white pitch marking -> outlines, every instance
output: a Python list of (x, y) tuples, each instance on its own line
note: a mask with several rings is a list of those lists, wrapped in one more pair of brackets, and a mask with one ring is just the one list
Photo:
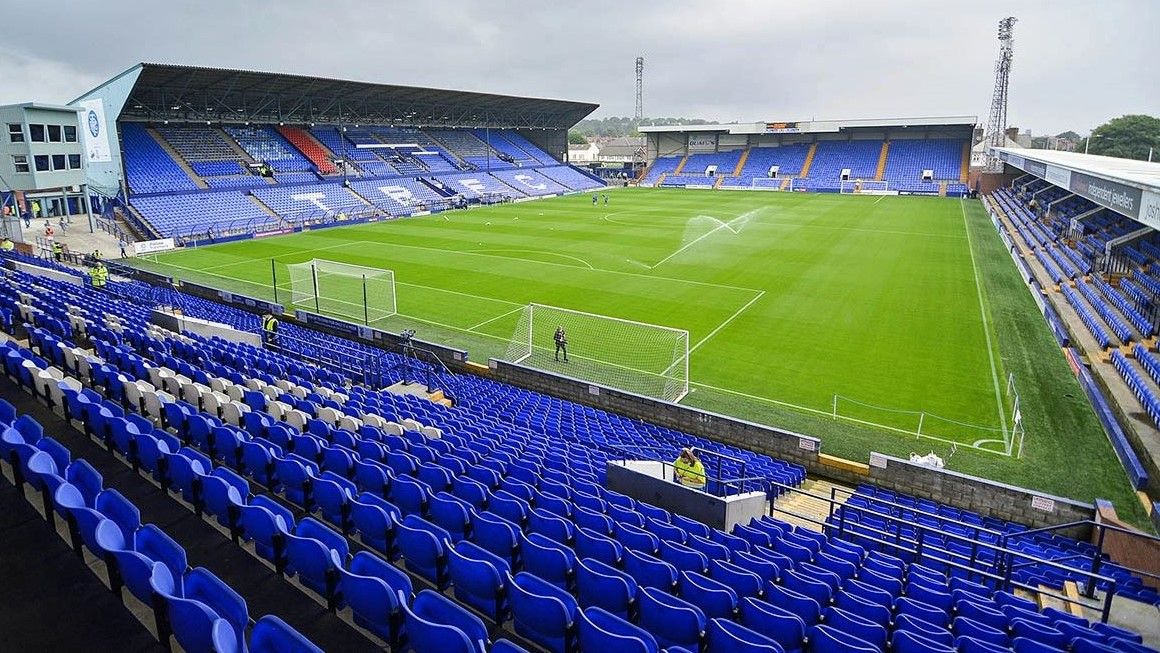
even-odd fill
[(993, 349), (990, 329), (985, 307), (983, 295), (969, 229), (969, 225), (965, 211), (965, 204), (960, 197), (960, 207), (966, 232), (968, 248), (970, 255), (983, 327), (986, 341), (995, 397), (1003, 434), (1005, 442), (1008, 436), (1008, 431), (995, 358)]

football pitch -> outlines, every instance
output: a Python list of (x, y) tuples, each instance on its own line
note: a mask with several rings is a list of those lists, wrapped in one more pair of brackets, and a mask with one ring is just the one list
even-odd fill
[[(1091, 450), (1099, 470), (1078, 495), (1113, 495), (1099, 486), (1126, 486), (1094, 418), (1027, 293), (979, 202), (940, 198), (610, 188), (608, 204), (580, 195), (344, 227), (179, 251), (136, 262), (142, 267), (189, 281), (272, 300), (276, 274), (280, 302), (289, 302), (286, 265), (322, 259), (394, 271), (398, 315), (374, 320), (372, 326), (391, 331), (414, 327), (418, 338), (466, 349), (475, 362), (505, 356), (525, 306), (538, 303), (689, 331), (689, 392), (681, 402), (823, 437), (823, 451), (864, 461), (868, 450), (900, 455), (935, 450), (954, 468), (1023, 484), (1064, 437)], [(568, 350), (575, 356), (616, 344), (571, 336)], [(1075, 484), (1052, 482), (1053, 470), (1036, 487), (1077, 497)], [(1016, 392), (1027, 440), (1023, 458), (1014, 419)]]

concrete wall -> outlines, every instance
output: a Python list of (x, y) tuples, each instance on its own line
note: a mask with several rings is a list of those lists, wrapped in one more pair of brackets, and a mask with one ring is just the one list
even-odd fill
[(719, 497), (671, 481), (663, 463), (651, 461), (631, 461), (608, 461), (607, 466), (607, 487), (612, 490), (724, 531), (729, 533), (737, 523), (745, 524), (766, 514), (766, 496), (762, 491)]
[[(852, 485), (867, 483), (977, 512), (983, 515), (1039, 527), (1093, 518), (1095, 506), (951, 471), (933, 469), (881, 454), (871, 454), (869, 465), (830, 460), (821, 455), (821, 442), (817, 438), (667, 402), (493, 359), (489, 363), (491, 375), (496, 380), (626, 416), (711, 439), (802, 465), (812, 474)], [(1080, 529), (1072, 535), (1086, 537), (1086, 530)]]
[[(898, 492), (925, 498), (975, 512), (985, 516), (1012, 521), (1033, 527), (1040, 527), (1093, 519), (1095, 512), (1094, 505), (1055, 496), (944, 469), (940, 470), (882, 454), (871, 453), (868, 470), (861, 474), (831, 467), (828, 473), (820, 473), (848, 483), (868, 483)], [(1090, 528), (1082, 528), (1066, 533), (1074, 537), (1086, 538)]]
[(741, 447), (807, 466), (816, 462), (820, 441), (815, 438), (796, 434), (627, 392), (596, 385), (507, 362), (492, 359), (489, 363), (493, 377), (497, 380), (612, 412)]

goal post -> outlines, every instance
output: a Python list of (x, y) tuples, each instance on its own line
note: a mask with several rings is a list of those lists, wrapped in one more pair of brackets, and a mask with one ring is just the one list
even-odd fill
[[(689, 392), (689, 331), (613, 317), (533, 303), (524, 309), (517, 323), (505, 357), (508, 361), (668, 401), (678, 401)], [(555, 337), (557, 328), (564, 328), (567, 344), (567, 363), (562, 353), (557, 361)]]
[(295, 308), (363, 323), (368, 325), (397, 314), (394, 274), (391, 270), (350, 264), (323, 259), (314, 259), (310, 261), (286, 265), (289, 276), (290, 305)]
[(890, 192), (888, 181), (883, 180), (850, 179), (840, 181), (840, 193), (845, 194), (886, 194)]
[(756, 190), (772, 190), (776, 191), (780, 190), (791, 191), (794, 189), (793, 183), (795, 178), (779, 177), (751, 177), (750, 188)]

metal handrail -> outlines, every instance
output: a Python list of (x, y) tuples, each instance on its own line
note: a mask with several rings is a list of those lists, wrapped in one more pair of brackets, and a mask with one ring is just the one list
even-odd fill
[[(1014, 561), (1024, 559), (1036, 564), (1083, 577), (1087, 586), (1093, 588), (1103, 583), (1108, 587), (1103, 601), (1102, 618), (1106, 623), (1117, 584), (1116, 579), (1101, 574), (1096, 570), (1088, 571), (1008, 548), (1004, 545), (985, 542), (905, 519), (892, 514), (881, 513), (862, 506), (842, 504), (832, 497), (816, 494), (800, 488), (770, 481), (774, 486), (828, 503), (830, 508), (827, 519), (822, 521), (776, 507), (776, 501), (771, 504), (771, 512), (782, 512), (801, 520), (821, 526), (823, 531), (837, 531), (838, 538), (848, 532), (899, 552), (914, 555), (917, 561), (928, 560), (963, 570), (969, 578), (975, 575), (995, 581), (1002, 588), (1017, 588), (1040, 594), (1046, 594), (1065, 602), (1086, 605), (1081, 601), (1020, 582), (1012, 577), (1012, 572), (1023, 565)], [(856, 527), (847, 523), (845, 518), (848, 512), (871, 515), (899, 527), (893, 532), (858, 523)], [(970, 556), (926, 541), (928, 532), (943, 539), (962, 542), (970, 545)], [(981, 567), (976, 565), (987, 561), (979, 556), (984, 551), (990, 551), (993, 556), (991, 562)], [(903, 535), (903, 526), (913, 529), (913, 535)], [(835, 518), (835, 506), (842, 508), (837, 514), (837, 525), (831, 523)]]
[(856, 492), (834, 486), (831, 490), (831, 499), (835, 501), (837, 491), (845, 492), (851, 497), (856, 496), (862, 499), (886, 505), (918, 515), (937, 519), (943, 522), (972, 529), (977, 533), (982, 532), (1002, 537), (1005, 532), (988, 527), (974, 524), (910, 506), (867, 495), (861, 495)]
[[(715, 476), (707, 470), (705, 474), (705, 486), (701, 491), (711, 494), (708, 490), (710, 483), (715, 483), (720, 492), (719, 496), (730, 496), (729, 488), (737, 488), (736, 493), (744, 492), (747, 483), (757, 483), (764, 484), (770, 482), (767, 477), (759, 476), (742, 476), (735, 478), (723, 478), (719, 471)], [(637, 459), (631, 456), (630, 448), (617, 445), (606, 445), (602, 448), (615, 455), (615, 459), (626, 461)], [(668, 468), (672, 467), (675, 471), (675, 463), (663, 458), (652, 461), (661, 463), (665, 478), (671, 478)], [(638, 450), (656, 450), (671, 451), (667, 447), (647, 446), (633, 447)], [(697, 447), (692, 447), (706, 453), (716, 453), (710, 451), (706, 451)], [(725, 453), (720, 456), (732, 458)]]

